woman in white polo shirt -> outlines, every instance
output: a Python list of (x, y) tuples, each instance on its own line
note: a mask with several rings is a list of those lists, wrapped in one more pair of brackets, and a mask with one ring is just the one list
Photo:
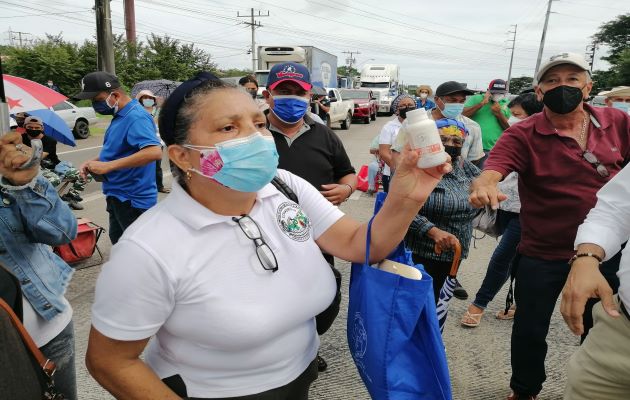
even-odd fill
[[(367, 226), (347, 217), (304, 180), (277, 167), (277, 154), (263, 115), (247, 94), (226, 85), (209, 73), (202, 73), (180, 85), (167, 101), (160, 117), (160, 129), (178, 180), (169, 196), (142, 216), (127, 230), (116, 246), (98, 278), (86, 364), (94, 378), (117, 398), (134, 399), (266, 399), (307, 400), (310, 383), (317, 377), (316, 355), (319, 344), (314, 317), (329, 306), (337, 290), (334, 277), (319, 249), (345, 260), (363, 261)], [(386, 202), (373, 224), (372, 249), (373, 260), (381, 259), (401, 241), (411, 221), (449, 166), (426, 170), (415, 168), (418, 152), (406, 151)], [(276, 189), (270, 182), (276, 174), (298, 195), (299, 206)], [(138, 357), (145, 350), (144, 362)]]

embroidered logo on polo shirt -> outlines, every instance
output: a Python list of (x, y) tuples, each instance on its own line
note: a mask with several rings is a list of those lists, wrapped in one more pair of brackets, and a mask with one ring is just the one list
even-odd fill
[(302, 242), (308, 240), (310, 237), (311, 224), (309, 219), (303, 211), (297, 204), (290, 202), (284, 202), (279, 205), (276, 213), (277, 221), (284, 233), (293, 240)]

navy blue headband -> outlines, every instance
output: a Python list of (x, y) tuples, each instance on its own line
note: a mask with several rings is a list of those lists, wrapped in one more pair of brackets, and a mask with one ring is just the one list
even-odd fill
[(184, 82), (177, 87), (170, 95), (165, 102), (160, 112), (159, 123), (159, 127), (160, 135), (164, 142), (168, 145), (174, 144), (175, 129), (177, 114), (185, 98), (197, 87), (207, 81), (213, 80), (220, 81), (216, 76), (209, 72), (203, 71), (198, 73), (195, 77)]

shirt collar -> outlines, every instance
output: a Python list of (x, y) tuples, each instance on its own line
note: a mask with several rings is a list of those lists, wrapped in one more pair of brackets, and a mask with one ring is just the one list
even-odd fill
[[(588, 112), (590, 115), (591, 122), (595, 127), (603, 130), (610, 125), (610, 121), (603, 108), (597, 108), (585, 103), (583, 104), (584, 110)], [(535, 129), (538, 134), (548, 135), (557, 134), (556, 130), (550, 122), (544, 110), (530, 118), (534, 118)]]
[(130, 111), (136, 107), (141, 107), (140, 103), (135, 99), (133, 99), (128, 103), (121, 109), (117, 112), (115, 116), (118, 117), (124, 118)]
[[(172, 191), (163, 202), (168, 211), (178, 219), (195, 230), (199, 230), (212, 225), (223, 223), (231, 223), (232, 216), (219, 215), (208, 209), (194, 199), (175, 181), (172, 183)], [(281, 194), (270, 182), (257, 192), (256, 202), (259, 207), (263, 199), (275, 195)]]

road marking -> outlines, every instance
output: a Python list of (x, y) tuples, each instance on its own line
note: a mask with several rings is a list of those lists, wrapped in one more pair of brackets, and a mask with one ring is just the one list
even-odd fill
[(100, 146), (96, 146), (79, 149), (75, 150), (71, 150), (57, 153), (59, 155), (67, 154), (84, 151), (89, 150), (91, 150), (100, 148), (104, 147), (101, 145)]

